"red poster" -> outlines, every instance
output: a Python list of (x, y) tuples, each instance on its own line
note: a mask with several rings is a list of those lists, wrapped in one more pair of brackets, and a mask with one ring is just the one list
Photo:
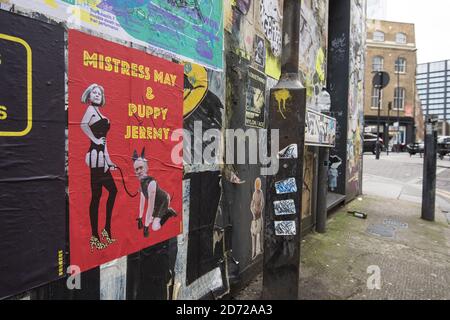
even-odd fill
[(171, 155), (174, 148), (181, 145), (179, 141), (171, 141), (173, 131), (182, 127), (183, 115), (183, 66), (175, 63), (76, 31), (69, 31), (69, 171), (70, 217), (70, 265), (77, 265), (84, 271), (174, 237), (182, 232), (182, 166), (174, 164)]

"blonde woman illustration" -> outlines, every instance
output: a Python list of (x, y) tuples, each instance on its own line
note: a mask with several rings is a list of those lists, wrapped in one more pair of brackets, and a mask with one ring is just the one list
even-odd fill
[[(81, 99), (82, 102), (88, 106), (81, 122), (81, 128), (91, 142), (89, 149), (86, 155), (86, 164), (90, 167), (91, 185), (91, 199), (89, 211), (92, 235), (90, 241), (91, 253), (94, 249), (103, 250), (117, 240), (112, 238), (111, 229), (111, 225), (113, 209), (117, 193), (117, 189), (113, 178), (110, 171), (116, 168), (115, 164), (111, 160), (108, 152), (106, 135), (110, 129), (110, 122), (106, 117), (102, 115), (99, 109), (104, 107), (106, 103), (105, 95), (103, 87), (97, 84), (92, 84), (84, 92)], [(101, 242), (98, 232), (99, 207), (103, 187), (109, 192), (106, 208), (106, 219), (105, 226), (101, 233)]]

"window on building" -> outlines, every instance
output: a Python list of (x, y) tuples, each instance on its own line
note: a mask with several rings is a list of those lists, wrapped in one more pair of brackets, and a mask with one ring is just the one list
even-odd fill
[(444, 76), (445, 78), (446, 72), (444, 71), (440, 71), (442, 72), (430, 72), (429, 77), (440, 77)]
[(404, 73), (406, 72), (406, 59), (404, 58), (399, 57), (396, 61), (395, 64), (395, 72)]
[(398, 126), (390, 126), (389, 129), (389, 136), (391, 137), (389, 143), (389, 147), (391, 151), (393, 147), (393, 146), (397, 144), (406, 144), (406, 127), (404, 126), (396, 127)]
[(441, 83), (445, 82), (445, 78), (443, 77), (438, 77), (434, 78), (430, 78), (429, 81), (431, 83)]
[(446, 65), (445, 61), (441, 61), (437, 62), (434, 62), (429, 64), (429, 72), (432, 72), (445, 70)]
[(430, 88), (429, 93), (443, 93), (445, 92), (445, 88), (443, 87), (439, 87), (441, 88), (431, 89)]
[(379, 31), (375, 31), (373, 35), (373, 40), (375, 41), (384, 42), (385, 38), (385, 34), (383, 32)]
[(444, 84), (442, 82), (439, 82), (435, 83), (430, 83), (428, 84), (430, 88), (438, 88), (443, 86)]
[(398, 109), (402, 110), (404, 109), (405, 99), (405, 88), (401, 88), (396, 87), (394, 93), (394, 109)]
[(440, 99), (445, 98), (445, 93), (432, 93), (434, 94), (429, 94), (429, 99)]
[(373, 59), (373, 66), (372, 70), (375, 71), (383, 71), (384, 67), (384, 58), (380, 56), (375, 56)]
[[(376, 88), (373, 88), (372, 91), (371, 108), (378, 108), (378, 103), (380, 91), (380, 89)], [(381, 91), (381, 95), (380, 108), (382, 108), (382, 104), (383, 92)]]
[(401, 44), (406, 44), (407, 42), (407, 37), (405, 33), (397, 33), (396, 36), (396, 43)]
[(428, 71), (428, 64), (421, 64), (417, 66), (417, 72), (418, 74), (427, 73)]

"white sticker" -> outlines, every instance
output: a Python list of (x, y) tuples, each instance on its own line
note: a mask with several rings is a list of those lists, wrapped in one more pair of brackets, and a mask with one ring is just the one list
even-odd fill
[(297, 192), (298, 188), (297, 190), (296, 179), (294, 178), (290, 178), (285, 180), (277, 182), (275, 184), (276, 193), (279, 195), (284, 194), (293, 193)]
[(297, 144), (292, 144), (282, 150), (278, 153), (278, 158), (281, 159), (298, 159), (298, 148)]
[(296, 231), (296, 221), (275, 221), (275, 234), (278, 236), (294, 236), (297, 234)]
[(275, 215), (280, 216), (290, 215), (294, 215), (296, 214), (295, 201), (291, 199), (289, 200), (275, 201), (274, 203), (274, 207)]

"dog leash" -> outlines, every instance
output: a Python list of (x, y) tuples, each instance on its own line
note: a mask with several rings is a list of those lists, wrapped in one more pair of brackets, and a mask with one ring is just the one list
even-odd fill
[(122, 180), (123, 185), (126, 192), (131, 198), (135, 198), (139, 193), (139, 192), (134, 193), (136, 194), (131, 194), (128, 189), (126, 185), (123, 173), (120, 167), (116, 166), (114, 167), (119, 170)]

